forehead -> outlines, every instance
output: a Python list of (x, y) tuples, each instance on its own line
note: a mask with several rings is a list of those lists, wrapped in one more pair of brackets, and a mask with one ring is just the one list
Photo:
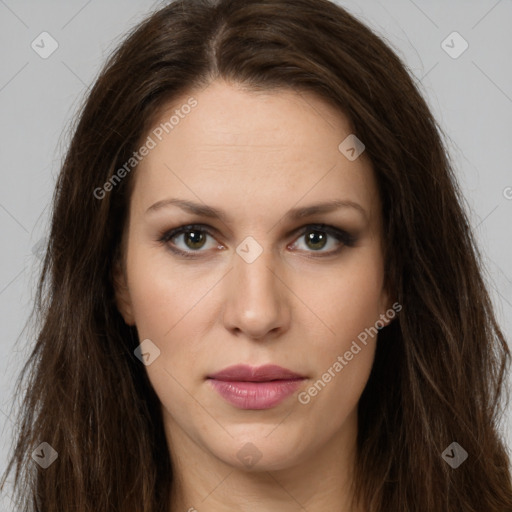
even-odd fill
[[(161, 114), (154, 124), (153, 131), (160, 131), (164, 140), (171, 140), (185, 151), (191, 153), (201, 149), (220, 150), (224, 149), (240, 152), (256, 152), (288, 151), (293, 148), (296, 154), (306, 153), (312, 149), (326, 149), (334, 144), (336, 150), (340, 134), (352, 132), (348, 119), (340, 111), (336, 110), (322, 99), (309, 93), (299, 92), (292, 90), (266, 91), (247, 91), (236, 85), (217, 80), (204, 89), (183, 96), (161, 110)], [(192, 97), (196, 105), (192, 108), (186, 107)]]
[(162, 109), (148, 135), (155, 145), (142, 160), (137, 169), (133, 201), (142, 208), (162, 199), (167, 195), (178, 196), (211, 203), (212, 198), (232, 204), (247, 207), (251, 204), (260, 209), (279, 204), (290, 207), (302, 199), (338, 199), (349, 195), (352, 200), (366, 203), (375, 192), (371, 164), (364, 153), (354, 161), (348, 160), (339, 149), (339, 144), (353, 131), (349, 120), (339, 111), (317, 96), (292, 90), (257, 92), (242, 90), (239, 86), (216, 81), (204, 89), (184, 95)]

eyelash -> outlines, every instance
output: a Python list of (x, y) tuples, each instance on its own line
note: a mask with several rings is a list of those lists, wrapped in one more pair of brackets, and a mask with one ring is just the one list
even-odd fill
[[(350, 247), (354, 246), (357, 238), (345, 231), (330, 225), (322, 224), (308, 224), (302, 228), (300, 233), (297, 238), (300, 238), (310, 231), (318, 231), (326, 233), (339, 241), (343, 246), (327, 252), (315, 251), (306, 251), (319, 254), (312, 257), (325, 257), (334, 255), (339, 253), (344, 246)], [(172, 239), (184, 233), (191, 231), (198, 231), (214, 238), (214, 236), (207, 226), (199, 224), (192, 224), (190, 225), (184, 225), (165, 232), (159, 236), (158, 241), (162, 244), (167, 244), (170, 251), (180, 256), (187, 258), (197, 258), (197, 253), (206, 252), (201, 250), (193, 251), (184, 251), (168, 245)]]

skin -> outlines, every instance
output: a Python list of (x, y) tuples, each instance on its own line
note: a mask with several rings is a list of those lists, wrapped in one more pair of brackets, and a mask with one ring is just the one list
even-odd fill
[[(199, 103), (142, 161), (137, 169), (124, 240), (123, 263), (115, 268), (117, 305), (127, 324), (136, 326), (140, 340), (150, 339), (161, 352), (145, 369), (162, 405), (165, 428), (176, 479), (173, 490), (171, 512), (240, 510), (244, 512), (349, 510), (350, 488), (357, 432), (357, 405), (374, 361), (375, 337), (307, 404), (298, 402), (298, 393), (312, 387), (366, 327), (373, 326), (392, 305), (384, 286), (380, 202), (371, 164), (365, 153), (350, 162), (337, 147), (353, 131), (346, 117), (315, 95), (291, 91), (258, 93), (245, 91), (236, 85), (217, 80), (204, 89), (182, 97), (163, 111), (155, 126), (167, 120), (192, 95)], [(307, 377), (298, 392), (268, 410), (241, 410), (228, 403), (211, 387), (205, 376), (239, 362), (251, 365), (277, 364)], [(185, 212), (175, 205), (145, 213), (152, 204), (168, 198), (184, 199), (226, 210), (227, 222)], [(173, 238), (176, 247), (195, 254), (195, 260), (175, 255), (157, 238), (167, 230), (194, 223), (212, 227), (200, 242), (188, 233)], [(335, 199), (357, 202), (365, 212), (349, 207), (293, 221), (285, 220), (287, 210)], [(302, 229), (313, 223), (332, 225), (358, 236), (353, 248), (328, 235), (326, 243), (309, 242)], [(264, 251), (254, 262), (248, 264), (235, 250), (250, 235)], [(251, 467), (237, 454), (246, 445), (261, 458)]]

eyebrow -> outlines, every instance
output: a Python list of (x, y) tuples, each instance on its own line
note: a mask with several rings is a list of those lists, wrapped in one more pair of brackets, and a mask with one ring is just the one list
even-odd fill
[[(368, 219), (368, 215), (366, 211), (360, 204), (350, 200), (333, 200), (303, 207), (294, 208), (288, 211), (284, 216), (284, 220), (298, 220), (318, 214), (329, 213), (340, 209), (349, 208), (356, 210), (366, 219)], [(155, 203), (148, 208), (145, 213), (148, 214), (172, 206), (176, 206), (189, 213), (205, 217), (218, 219), (225, 223), (229, 222), (227, 214), (222, 210), (207, 205), (176, 198), (170, 198), (161, 200)]]

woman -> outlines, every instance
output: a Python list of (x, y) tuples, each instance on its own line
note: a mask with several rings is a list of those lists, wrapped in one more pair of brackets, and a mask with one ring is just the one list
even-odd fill
[(17, 443), (9, 469), (18, 468), (16, 485), (21, 510), (136, 511), (228, 510), (393, 512), (512, 511), (510, 461), (497, 427), (511, 353), (494, 316), (459, 190), (435, 121), (400, 60), (376, 35), (338, 6), (325, 0), (182, 0), (160, 9), (133, 31), (108, 62), (85, 103), (56, 187), (51, 233), (36, 301), (42, 324), (37, 343), (22, 375), (28, 378)]

